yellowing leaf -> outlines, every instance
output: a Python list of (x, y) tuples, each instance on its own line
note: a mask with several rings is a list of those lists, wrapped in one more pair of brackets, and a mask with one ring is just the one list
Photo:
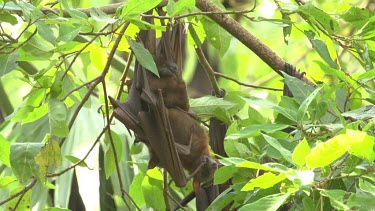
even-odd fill
[(361, 158), (369, 162), (373, 162), (375, 160), (374, 143), (374, 138), (373, 136), (369, 136), (367, 133), (359, 131), (351, 130), (347, 130), (347, 134), (350, 139), (352, 143), (351, 147), (348, 149), (349, 153)]
[(59, 145), (57, 141), (53, 140), (52, 140), (48, 142), (34, 158), (37, 165), (39, 165), (39, 168), (42, 176), (43, 182), (45, 181), (46, 177), (45, 178), (47, 171), (48, 167), (53, 166), (57, 167), (62, 165), (62, 161), (61, 150)]
[(364, 132), (346, 129), (346, 134), (340, 134), (329, 140), (316, 146), (316, 147), (312, 149), (310, 154), (306, 156), (306, 162), (309, 168), (315, 168), (327, 166), (342, 156), (345, 152), (349, 151), (349, 153), (371, 162), (375, 159), (375, 153), (373, 149), (374, 143), (374, 137), (368, 135)]

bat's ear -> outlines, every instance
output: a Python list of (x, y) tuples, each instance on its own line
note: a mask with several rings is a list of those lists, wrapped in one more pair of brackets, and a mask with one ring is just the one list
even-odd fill
[(200, 183), (195, 177), (193, 180), (193, 188), (196, 195), (199, 193), (200, 187)]

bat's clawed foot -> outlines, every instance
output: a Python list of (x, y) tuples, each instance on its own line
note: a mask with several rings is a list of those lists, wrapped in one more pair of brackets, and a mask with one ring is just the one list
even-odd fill
[(195, 178), (199, 178), (197, 179), (201, 182), (205, 182), (213, 178), (214, 174), (218, 167), (216, 160), (208, 156), (202, 156), (200, 160), (200, 162), (201, 162), (199, 171), (196, 173)]
[(211, 95), (214, 96), (218, 97), (219, 98), (223, 98), (226, 94), (226, 90), (222, 88), (220, 88), (220, 93), (221, 94), (217, 95), (214, 90), (211, 90)]

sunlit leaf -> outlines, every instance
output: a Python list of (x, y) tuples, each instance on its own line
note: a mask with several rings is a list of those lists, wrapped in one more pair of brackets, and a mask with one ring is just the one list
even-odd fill
[(261, 175), (256, 178), (250, 180), (241, 190), (242, 191), (250, 191), (255, 189), (256, 188), (266, 189), (271, 187), (280, 182), (286, 178), (286, 175), (282, 173), (278, 175), (275, 174), (270, 172), (267, 172), (262, 175)]
[(139, 207), (143, 207), (145, 204), (145, 200), (143, 194), (143, 192), (139, 190), (139, 187), (141, 187), (143, 181), (145, 176), (143, 172), (140, 172), (134, 177), (129, 189), (129, 193), (132, 198), (136, 203)]
[(163, 184), (162, 175), (160, 171), (156, 168), (148, 170), (147, 175), (142, 182), (142, 190), (147, 207), (151, 207), (156, 210), (165, 210), (165, 204), (163, 196)]
[(230, 45), (231, 40), (232, 36), (218, 24), (206, 18), (202, 18), (201, 21), (209, 42), (218, 50), (221, 56), (223, 56), (227, 51)]
[(311, 150), (311, 153), (306, 156), (306, 162), (309, 168), (313, 168), (322, 167), (329, 165), (342, 156), (345, 152), (350, 151), (348, 152), (370, 162), (375, 161), (375, 153), (373, 149), (374, 143), (374, 138), (368, 135), (364, 132), (357, 131), (351, 130), (346, 130), (346, 134), (341, 134), (334, 137), (323, 143), (319, 144)]
[(0, 161), (7, 166), (10, 167), (10, 142), (7, 140), (1, 135), (0, 136)]
[(306, 157), (310, 152), (311, 151), (307, 141), (305, 138), (300, 142), (299, 142), (297, 146), (295, 148), (292, 155), (292, 159), (295, 164), (299, 166), (301, 166), (306, 163), (305, 157), (306, 159)]
[(127, 21), (127, 19), (131, 19), (135, 16), (140, 16), (141, 14), (154, 8), (162, 1), (160, 0), (128, 0), (122, 10), (122, 14), (125, 18)]

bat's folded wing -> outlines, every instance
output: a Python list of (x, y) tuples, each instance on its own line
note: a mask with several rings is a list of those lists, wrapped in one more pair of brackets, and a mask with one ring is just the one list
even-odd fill
[(144, 90), (142, 94), (142, 99), (149, 103), (149, 111), (143, 111), (139, 113), (141, 127), (143, 128), (145, 135), (151, 146), (158, 156), (160, 161), (161, 167), (165, 168), (171, 176), (177, 187), (183, 187), (186, 185), (187, 181), (184, 170), (181, 163), (175, 144), (173, 135), (168, 117), (168, 111), (164, 105), (161, 95), (157, 97), (150, 93)]

